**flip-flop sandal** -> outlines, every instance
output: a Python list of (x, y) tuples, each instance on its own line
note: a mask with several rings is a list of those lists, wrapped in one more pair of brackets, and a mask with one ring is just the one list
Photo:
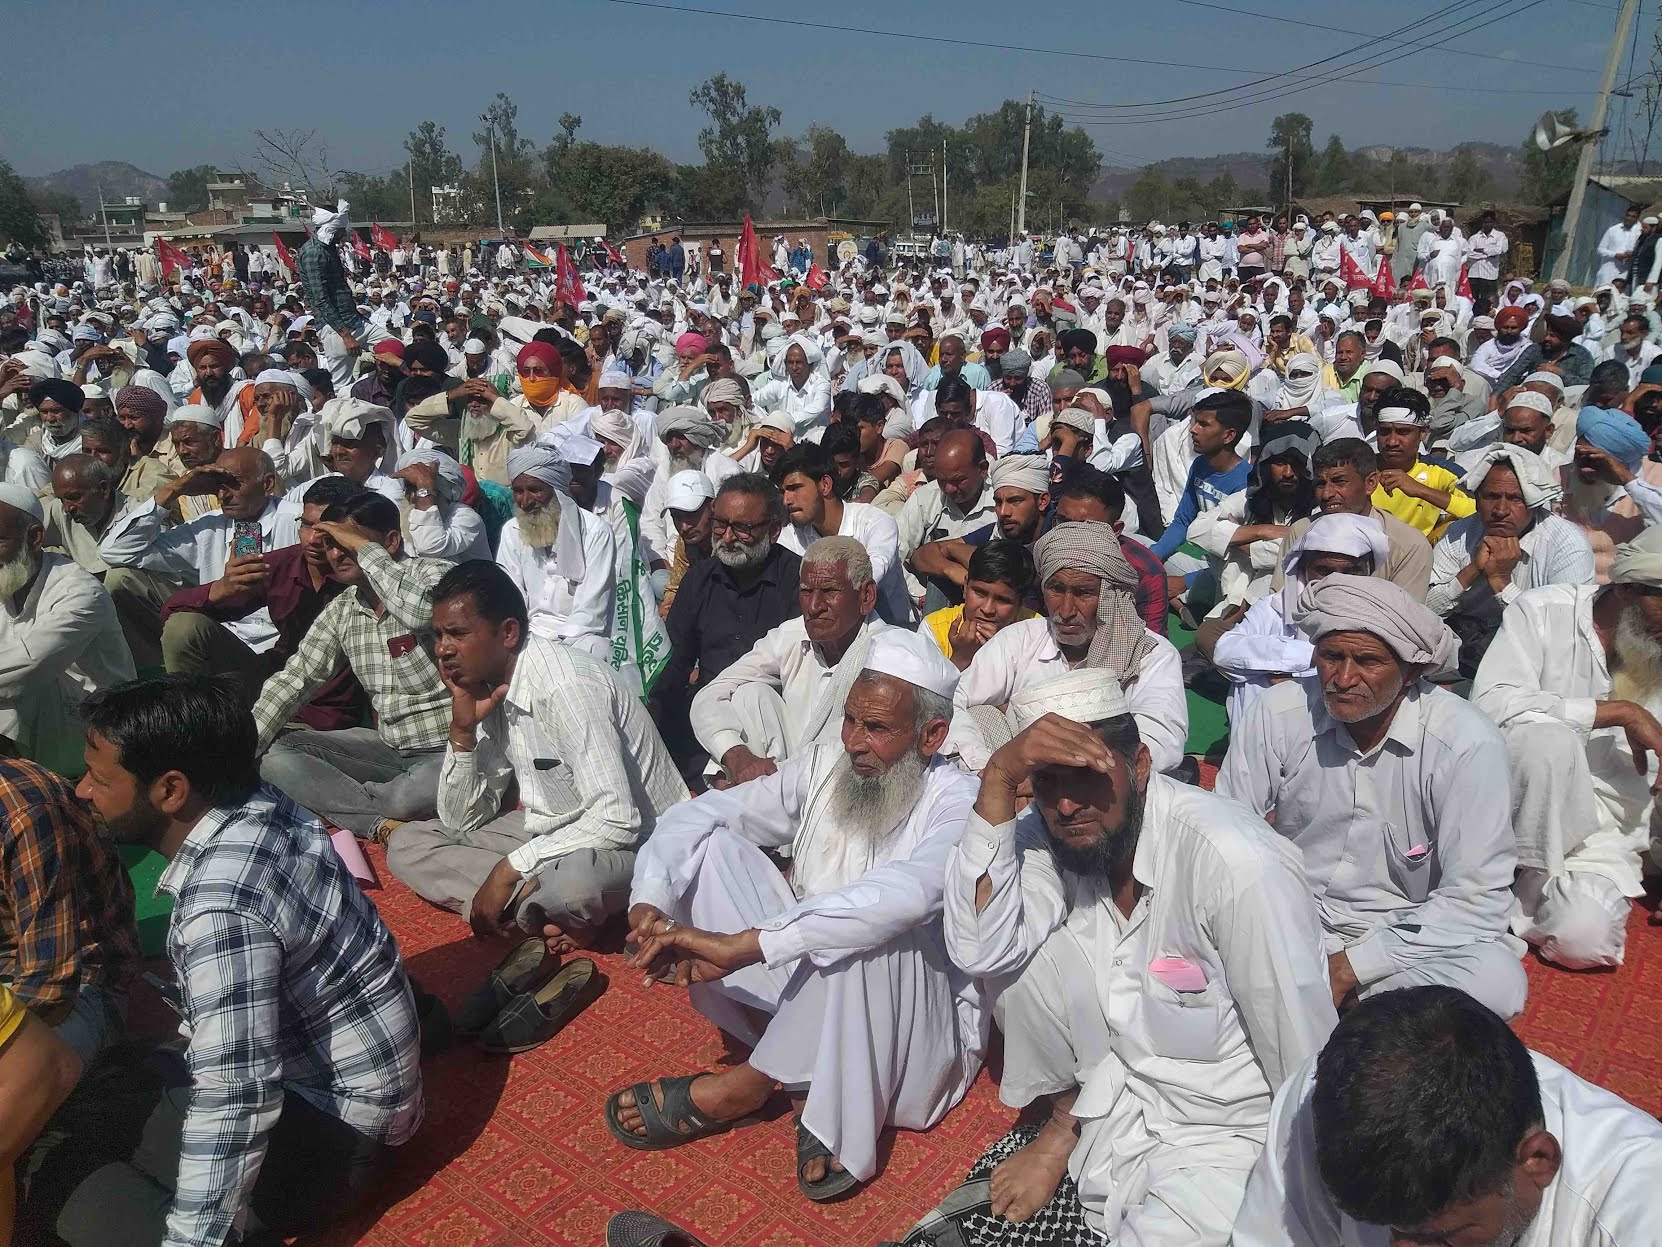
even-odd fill
[(513, 948), (492, 971), (483, 984), (461, 1002), (450, 1023), (454, 1032), (466, 1036), (476, 1035), (487, 1027), (517, 995), (534, 991), (548, 981), (560, 964), (560, 958), (548, 956), (545, 941), (539, 936), (525, 939)]
[(796, 1121), (796, 1172), (799, 1188), (803, 1195), (816, 1202), (827, 1202), (860, 1186), (860, 1179), (845, 1170), (831, 1170), (828, 1165), (825, 1175), (818, 1182), (809, 1182), (803, 1176), (803, 1169), (809, 1161), (816, 1159), (834, 1160), (834, 1156), (828, 1146), (806, 1128), (799, 1117)]
[[(661, 1089), (662, 1103), (655, 1101), (652, 1082), (643, 1082), (612, 1094), (604, 1105), (604, 1117), (609, 1130), (619, 1141), (632, 1148), (648, 1151), (665, 1150), (726, 1132), (753, 1119), (749, 1117), (728, 1121), (718, 1121), (708, 1117), (695, 1106), (689, 1090), (697, 1079), (711, 1075), (701, 1074), (668, 1077), (657, 1080)], [(643, 1134), (622, 1125), (620, 1097), (626, 1093), (632, 1094), (644, 1128)]]
[(479, 1036), (478, 1045), (486, 1052), (506, 1055), (528, 1051), (548, 1041), (589, 1002), (598, 997), (606, 982), (591, 959), (580, 958), (565, 965), (535, 992), (516, 995)]
[(700, 1239), (662, 1219), (640, 1211), (631, 1210), (616, 1214), (609, 1221), (606, 1228), (606, 1247), (706, 1247)]

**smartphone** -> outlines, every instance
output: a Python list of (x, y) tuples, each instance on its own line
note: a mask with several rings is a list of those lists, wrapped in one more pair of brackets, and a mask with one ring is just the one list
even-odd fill
[(258, 520), (241, 520), (235, 522), (233, 533), (232, 557), (239, 558), (262, 553), (262, 531)]

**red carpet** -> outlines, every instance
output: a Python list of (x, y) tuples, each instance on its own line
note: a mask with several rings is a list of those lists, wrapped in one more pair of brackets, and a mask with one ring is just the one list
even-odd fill
[[(775, 1104), (766, 1123), (672, 1151), (643, 1154), (612, 1140), (599, 1116), (603, 1100), (613, 1089), (661, 1075), (696, 1071), (724, 1059), (720, 1040), (674, 988), (643, 988), (613, 947), (594, 954), (610, 981), (604, 995), (563, 1033), (539, 1050), (511, 1059), (487, 1057), (462, 1044), (427, 1067), (428, 1119), (388, 1188), (358, 1222), (317, 1241), (336, 1247), (352, 1244), (498, 1247), (528, 1243), (599, 1247), (607, 1218), (620, 1208), (642, 1207), (692, 1228), (714, 1247), (865, 1247), (900, 1234), (956, 1182), (987, 1144), (1007, 1129), (1015, 1114), (998, 1104), (992, 1076), (984, 1072), (965, 1102), (928, 1135), (899, 1133), (876, 1181), (846, 1202), (820, 1207), (800, 1197), (794, 1182), (794, 1137), (786, 1104)], [(1616, 973), (1569, 974), (1530, 961), (1531, 1001), (1519, 1028), (1528, 1043), (1654, 1114), (1662, 1107), (1662, 928), (1647, 927), (1643, 911), (1634, 908), (1626, 966)], [(415, 976), (452, 1006), (472, 988), (503, 951), (475, 941), (460, 919), (427, 906), (387, 874), (379, 852), (374, 857), (384, 883), (371, 894), (396, 933)]]

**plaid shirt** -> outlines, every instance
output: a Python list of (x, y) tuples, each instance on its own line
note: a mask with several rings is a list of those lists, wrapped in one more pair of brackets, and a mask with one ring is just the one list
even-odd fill
[(365, 322), (358, 310), (348, 277), (335, 246), (326, 244), (313, 234), (302, 247), (296, 258), (298, 273), (304, 291), (306, 306), (320, 319), (338, 331), (349, 331), (356, 335), (364, 330)]
[(116, 849), (97, 832), (94, 820), (66, 781), (31, 761), (0, 757), (0, 815), (4, 820), (4, 837), (0, 844), (0, 977), (29, 1008), (41, 1014), (72, 1002), (83, 983), (120, 991), (139, 957), (132, 887)]
[(359, 566), (386, 610), (381, 616), (363, 599), (361, 586), (339, 594), (322, 611), (282, 670), (267, 680), (254, 710), (262, 752), (307, 701), (346, 663), (370, 697), (381, 737), (390, 748), (406, 752), (442, 748), (447, 741), (452, 702), (433, 661), (430, 592), (453, 564), (445, 560), (421, 558), (393, 559), (382, 547), (370, 543), (357, 554)]
[(182, 1130), (177, 1179), (163, 1247), (221, 1247), (258, 1177), (269, 1133), (290, 1093), (372, 1138), (397, 1146), (412, 1136), (423, 1115), (419, 1030), (414, 1001), (395, 941), (334, 851), (320, 823), (273, 787), (261, 786), (240, 807), (210, 809), (187, 836), (156, 886), (175, 899), (166, 948), (176, 976), (192, 1086)]
[(1022, 404), (1022, 408), (1031, 426), (1036, 426), (1038, 422), (1051, 416), (1054, 408), (1052, 391), (1047, 381), (1036, 377), (1030, 377), (1025, 398)]

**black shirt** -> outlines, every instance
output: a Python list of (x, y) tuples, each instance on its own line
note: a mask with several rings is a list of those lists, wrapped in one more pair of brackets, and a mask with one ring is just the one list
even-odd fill
[(684, 688), (696, 667), (701, 685), (707, 683), (749, 650), (766, 633), (783, 622), (801, 615), (799, 592), (800, 556), (775, 544), (757, 576), (747, 587), (739, 587), (729, 569), (713, 556), (700, 561), (686, 573), (666, 621), (672, 648), (669, 665), (657, 687)]

